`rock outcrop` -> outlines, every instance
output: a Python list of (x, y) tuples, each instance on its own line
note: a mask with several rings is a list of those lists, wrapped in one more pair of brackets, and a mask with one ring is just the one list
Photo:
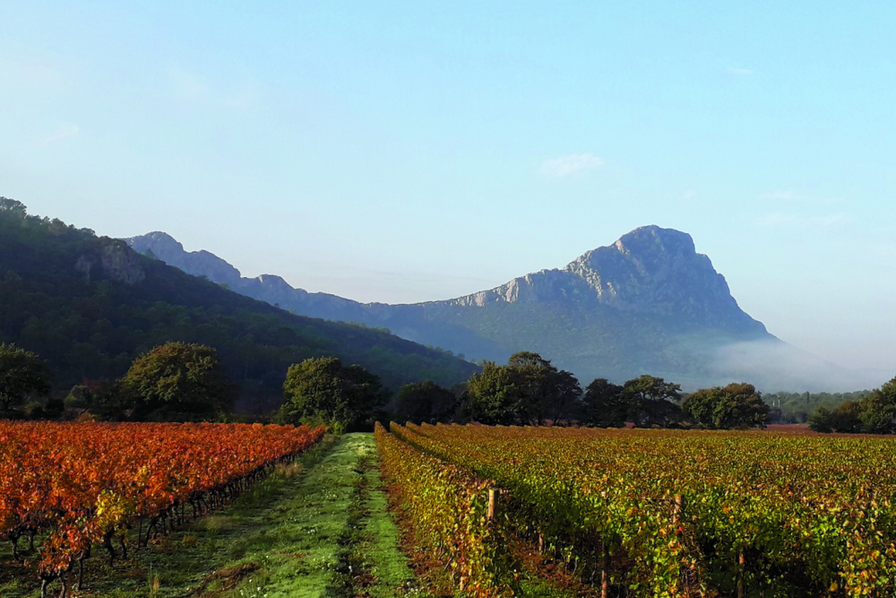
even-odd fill
[(686, 233), (654, 226), (643, 226), (625, 235), (611, 245), (588, 251), (561, 269), (545, 270), (517, 278), (499, 287), (449, 301), (453, 305), (482, 307), (496, 303), (524, 303), (569, 302), (607, 306), (620, 310), (667, 317), (676, 320), (678, 324), (721, 328), (748, 333), (766, 333), (765, 327), (741, 310), (731, 294), (724, 276), (715, 271), (709, 258), (696, 252), (692, 238)]

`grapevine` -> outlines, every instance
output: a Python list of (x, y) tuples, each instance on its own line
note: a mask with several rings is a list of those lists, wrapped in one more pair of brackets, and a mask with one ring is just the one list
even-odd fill
[(68, 576), (76, 563), (82, 564), (94, 545), (103, 545), (112, 561), (116, 558), (115, 541), (127, 555), (126, 530), (138, 528), (138, 544), (148, 542), (152, 536), (182, 522), (188, 515), (197, 516), (237, 494), (268, 471), (275, 463), (290, 459), (322, 438), (323, 428), (234, 424), (133, 424), (29, 422), (0, 422), (0, 537), (12, 541), (14, 558), (19, 558), (18, 543), (25, 536), (33, 547), (36, 535), (41, 538), (37, 568), (45, 592), (47, 583), (60, 577), (65, 593)]
[(788, 433), (573, 429), (439, 425), (391, 425), (394, 436), (423, 453), (447, 461), (508, 491), (504, 515), (516, 534), (541, 543), (545, 550), (568, 562), (584, 580), (636, 596), (764, 595), (769, 596), (896, 596), (896, 447), (892, 439), (876, 437), (821, 437)]

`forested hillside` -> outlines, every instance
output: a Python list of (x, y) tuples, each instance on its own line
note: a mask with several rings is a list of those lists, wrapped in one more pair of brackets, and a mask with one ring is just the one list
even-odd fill
[(226, 372), (241, 388), (241, 409), (265, 409), (279, 405), (287, 367), (313, 356), (335, 356), (347, 363), (356, 363), (379, 375), (386, 386), (395, 389), (405, 383), (427, 379), (446, 385), (467, 379), (476, 367), (445, 352), (430, 349), (378, 330), (294, 315), (270, 305), (240, 295), (210, 281), (198, 278), (131, 250), (125, 242), (95, 235), (92, 230), (75, 228), (60, 221), (28, 215), (24, 204), (0, 197), (0, 342), (13, 342), (45, 358), (52, 373), (54, 392), (62, 391), (85, 380), (114, 379), (124, 374), (135, 357), (155, 346), (170, 341), (206, 344), (217, 349)]

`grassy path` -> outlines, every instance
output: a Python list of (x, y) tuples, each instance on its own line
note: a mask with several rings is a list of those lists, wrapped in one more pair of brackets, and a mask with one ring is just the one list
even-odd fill
[[(375, 461), (376, 451), (371, 434), (349, 434), (340, 438), (321, 461), (291, 483), (284, 483), (279, 490), (280, 499), (269, 509), (258, 509), (251, 500), (236, 506), (232, 515), (238, 522), (242, 532), (229, 549), (233, 561), (229, 567), (251, 572), (241, 584), (220, 596), (261, 597), (349, 597), (364, 593), (377, 597), (401, 596), (414, 576), (398, 548), (398, 533), (388, 516)], [(207, 591), (216, 592), (218, 584), (213, 576), (205, 581)], [(262, 487), (259, 494), (267, 494)]]
[[(233, 505), (193, 523), (110, 567), (103, 556), (95, 556), (89, 562), (84, 591), (73, 595), (118, 598), (289, 598), (306, 597), (349, 598), (365, 595), (374, 598), (386, 598), (420, 593), (414, 586), (414, 575), (398, 546), (400, 537), (386, 510), (386, 499), (376, 467), (376, 448), (371, 434), (347, 434), (311, 451), (300, 463), (278, 468), (276, 473), (240, 497)], [(12, 598), (40, 596), (29, 570), (6, 566), (0, 573), (0, 595)]]

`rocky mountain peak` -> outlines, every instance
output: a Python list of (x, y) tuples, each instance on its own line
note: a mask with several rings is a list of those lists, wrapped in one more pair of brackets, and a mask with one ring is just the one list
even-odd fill
[(693, 239), (689, 234), (673, 229), (662, 228), (655, 225), (650, 225), (637, 228), (621, 237), (613, 245), (623, 253), (633, 253), (643, 255), (653, 255), (657, 257), (676, 255), (691, 255), (696, 253)]
[(497, 303), (514, 303), (571, 304), (609, 307), (624, 312), (632, 312), (665, 319), (682, 328), (706, 327), (751, 333), (766, 334), (764, 326), (741, 310), (732, 296), (724, 277), (715, 271), (709, 258), (696, 252), (693, 239), (686, 233), (652, 225), (638, 228), (624, 235), (613, 244), (588, 251), (561, 269), (545, 270), (519, 277), (497, 288), (452, 300), (453, 305), (483, 307)]
[(587, 270), (596, 271), (599, 267), (609, 271), (615, 268), (625, 268), (626, 263), (634, 272), (640, 277), (647, 277), (671, 268), (689, 268), (696, 262), (709, 261), (706, 256), (696, 253), (694, 242), (689, 234), (672, 229), (666, 229), (653, 225), (638, 228), (624, 235), (611, 245), (588, 251), (566, 266), (564, 270), (580, 273)]
[(638, 228), (623, 236), (610, 246), (598, 248), (587, 252), (562, 269), (581, 278), (593, 289), (601, 303), (621, 309), (674, 317), (709, 325), (733, 326), (764, 331), (764, 327), (744, 313), (731, 295), (725, 278), (715, 270), (708, 256), (696, 252), (693, 240), (689, 234), (652, 225)]
[(214, 282), (227, 284), (232, 287), (238, 286), (241, 281), (240, 272), (228, 262), (205, 250), (186, 252), (183, 245), (165, 232), (157, 231), (123, 240), (135, 251), (142, 254), (149, 252), (155, 257), (169, 265), (176, 267), (195, 276), (203, 276)]

